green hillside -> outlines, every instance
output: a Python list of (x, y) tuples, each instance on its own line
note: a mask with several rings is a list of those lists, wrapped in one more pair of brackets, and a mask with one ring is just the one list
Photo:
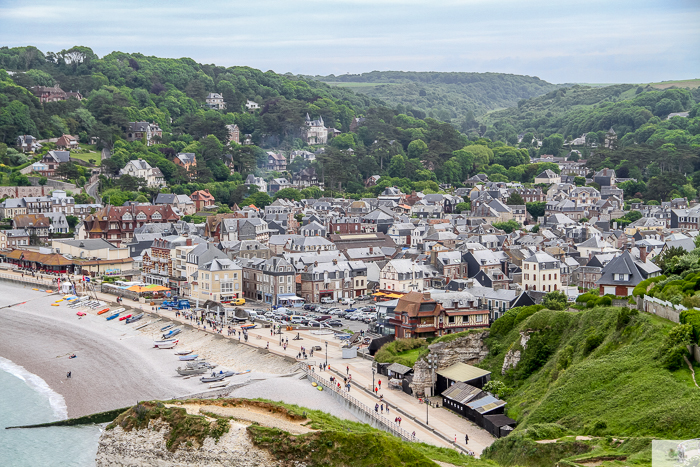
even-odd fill
[(373, 71), (369, 73), (341, 75), (317, 76), (313, 78), (340, 87), (346, 87), (360, 93), (380, 99), (404, 112), (409, 111), (420, 117), (429, 116), (445, 121), (452, 121), (461, 125), (465, 118), (469, 120), (490, 110), (515, 106), (519, 100), (538, 96), (560, 87), (535, 77), (497, 73), (431, 72)]
[[(669, 365), (666, 355), (670, 330), (679, 327), (666, 320), (634, 310), (610, 307), (589, 309), (577, 312), (542, 310), (516, 324), (517, 310), (503, 321), (497, 321), (487, 342), (491, 352), (482, 366), (491, 370), (495, 376), (513, 390), (507, 398), (509, 405), (508, 415), (518, 421), (517, 433), (542, 424), (558, 424), (576, 434), (626, 436), (643, 436), (678, 439), (695, 437), (700, 429), (700, 390), (694, 384), (689, 370), (678, 355), (674, 365)], [(501, 376), (501, 370), (506, 352), (520, 349), (520, 331), (532, 333), (518, 365)]]

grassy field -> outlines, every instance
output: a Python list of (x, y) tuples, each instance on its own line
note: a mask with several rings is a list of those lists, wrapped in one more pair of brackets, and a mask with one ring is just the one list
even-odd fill
[(665, 81), (656, 83), (649, 83), (649, 85), (655, 88), (662, 89), (666, 89), (674, 86), (678, 87), (694, 89), (700, 87), (700, 79), (688, 79), (686, 80)]
[(429, 343), (424, 339), (398, 339), (382, 346), (375, 356), (375, 361), (382, 363), (398, 363), (407, 366), (412, 367), (421, 356), (428, 353), (427, 347)]
[(324, 82), (328, 85), (334, 87), (342, 87), (352, 89), (360, 88), (364, 88), (364, 89), (387, 85), (395, 85), (399, 83), (386, 83), (364, 82)]
[[(674, 439), (695, 438), (700, 430), (700, 390), (694, 386), (688, 367), (672, 372), (666, 369), (656, 357), (669, 330), (676, 324), (642, 312), (632, 316), (629, 323), (621, 327), (618, 323), (619, 308), (595, 308), (577, 313), (542, 310), (527, 318), (504, 336), (492, 335), (487, 341), (491, 353), (480, 366), (491, 370), (494, 377), (514, 389), (508, 398), (508, 415), (518, 421), (517, 432), (539, 424), (548, 423), (559, 424), (577, 434), (624, 436), (648, 436)], [(520, 348), (520, 333), (523, 329), (534, 331), (517, 367), (502, 377), (500, 373), (506, 351)]]
[(95, 165), (98, 166), (101, 164), (101, 152), (95, 152), (81, 153), (71, 152), (71, 159), (78, 159), (87, 162), (91, 159), (95, 160)]

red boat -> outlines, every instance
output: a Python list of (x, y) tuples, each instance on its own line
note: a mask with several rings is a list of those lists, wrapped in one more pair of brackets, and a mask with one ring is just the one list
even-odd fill
[(76, 313), (78, 316), (82, 316), (81, 317), (86, 315), (87, 314), (81, 311), (80, 311)]
[(130, 314), (128, 315), (126, 315), (119, 318), (119, 321), (125, 320), (131, 317), (132, 315)]
[(109, 308), (104, 308), (106, 309), (103, 309), (97, 312), (97, 315), (101, 315), (109, 311)]

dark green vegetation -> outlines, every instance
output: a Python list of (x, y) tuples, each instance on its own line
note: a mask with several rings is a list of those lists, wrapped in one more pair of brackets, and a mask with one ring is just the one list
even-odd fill
[(152, 401), (140, 403), (118, 416), (106, 429), (112, 429), (119, 425), (126, 431), (136, 430), (147, 428), (151, 420), (161, 420), (170, 425), (170, 430), (167, 436), (166, 445), (169, 451), (175, 451), (183, 442), (189, 446), (196, 445), (200, 447), (208, 436), (217, 440), (225, 433), (229, 431), (230, 426), (227, 420), (221, 419), (211, 422), (207, 421), (205, 416), (189, 415), (184, 408), (171, 407), (167, 408), (162, 402)]
[[(508, 415), (519, 422), (514, 435), (542, 424), (557, 424), (572, 434), (600, 436), (647, 436), (672, 439), (693, 438), (700, 427), (700, 391), (694, 386), (688, 367), (670, 370), (669, 359), (682, 364), (682, 355), (669, 356), (683, 337), (682, 327), (652, 315), (625, 308), (598, 307), (575, 313), (526, 307), (511, 310), (493, 324), (487, 343), (490, 353), (480, 366), (491, 370), (494, 377), (504, 382), (513, 391), (508, 398)], [(522, 350), (521, 362), (501, 376), (501, 370), (506, 352)], [(520, 345), (521, 331), (530, 334), (525, 350)]]
[(428, 343), (426, 339), (406, 338), (401, 339), (397, 339), (391, 342), (384, 344), (377, 352), (375, 356), (375, 361), (382, 363), (397, 363), (412, 367), (421, 355), (428, 354), (427, 347)]
[(369, 73), (334, 76), (316, 76), (315, 79), (351, 89), (363, 94), (383, 100), (404, 113), (410, 113), (421, 118), (427, 116), (446, 121), (456, 121), (460, 127), (466, 125), (465, 130), (477, 126), (473, 117), (495, 109), (515, 106), (519, 100), (539, 96), (560, 87), (535, 77), (496, 73), (478, 73), (456, 72), (449, 73), (429, 72), (374, 71)]

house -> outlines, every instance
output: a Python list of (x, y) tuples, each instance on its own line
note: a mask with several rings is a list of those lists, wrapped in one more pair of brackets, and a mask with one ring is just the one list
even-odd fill
[(120, 175), (128, 175), (134, 177), (141, 178), (146, 181), (147, 186), (152, 187), (165, 186), (166, 184), (162, 173), (159, 168), (152, 168), (149, 163), (142, 159), (138, 159), (129, 161), (124, 168), (119, 171)]
[(162, 139), (162, 131), (158, 124), (143, 121), (141, 122), (129, 122), (128, 125), (126, 136), (127, 141), (131, 142), (136, 141), (142, 141), (145, 139), (146, 146), (151, 146), (158, 141), (154, 138)]
[(421, 292), (423, 289), (423, 271), (421, 267), (410, 259), (394, 259), (387, 262), (380, 271), (379, 284), (379, 289), (383, 291), (396, 291), (402, 293), (407, 293), (412, 291)]
[(98, 275), (119, 275), (125, 271), (129, 271), (133, 269), (133, 260), (130, 256), (129, 247), (119, 247), (102, 239), (84, 240), (60, 239), (52, 240), (51, 248), (57, 253), (73, 257), (75, 264), (81, 266), (81, 273), (94, 277)]
[(41, 103), (54, 102), (66, 100), (68, 94), (58, 86), (49, 87), (45, 86), (33, 86), (31, 90)]
[(400, 297), (392, 315), (389, 319), (389, 323), (394, 326), (396, 338), (430, 338), (458, 332), (477, 327), (485, 327), (489, 325), (488, 310), (478, 310), (476, 298), (467, 292), (461, 292), (449, 294), (441, 294), (442, 303), (431, 296), (431, 292), (422, 292), (412, 291)]
[(267, 154), (268, 158), (267, 165), (267, 170), (282, 172), (286, 170), (287, 166), (287, 161), (284, 155), (272, 151), (268, 151)]
[(18, 215), (27, 214), (27, 207), (26, 202), (24, 198), (8, 198), (0, 203), (0, 218), (5, 219), (11, 219)]
[(561, 262), (545, 252), (538, 252), (523, 260), (522, 273), (522, 284), (525, 290), (548, 292), (561, 290)]
[(604, 146), (607, 148), (613, 148), (616, 146), (617, 142), (617, 135), (612, 126), (611, 127), (608, 131), (605, 136), (604, 142)]
[(49, 177), (54, 177), (59, 166), (59, 165), (70, 162), (70, 151), (63, 151), (53, 150), (44, 155), (39, 164), (39, 162), (32, 165), (32, 170), (44, 176)]
[(205, 97), (206, 106), (211, 109), (218, 110), (224, 110), (226, 107), (226, 103), (225, 103), (222, 95), (218, 93), (210, 93)]
[(361, 233), (361, 225), (359, 217), (338, 217), (340, 218), (335, 218), (329, 221), (329, 226), (328, 231), (336, 234), (348, 234)]
[(600, 171), (594, 174), (593, 181), (601, 187), (611, 187), (616, 185), (616, 178), (615, 169), (605, 168)]
[(199, 266), (195, 274), (191, 279), (191, 297), (203, 301), (211, 300), (223, 303), (229, 303), (234, 300), (241, 297), (243, 293), (242, 280), (242, 268), (240, 264), (228, 258), (216, 258)]
[(303, 226), (299, 229), (299, 234), (305, 237), (317, 236), (324, 237), (326, 236), (327, 232), (326, 228), (322, 225), (314, 221), (313, 221)]
[(47, 240), (49, 235), (50, 221), (44, 214), (25, 214), (23, 215), (18, 215), (12, 219), (12, 225), (13, 229), (18, 230), (22, 229), (27, 231), (30, 237), (35, 236), (39, 238), (39, 240)]
[(273, 194), (283, 189), (292, 187), (291, 183), (285, 178), (275, 178), (270, 181), (269, 186), (269, 193)]
[(333, 259), (332, 261), (322, 263), (317, 261), (304, 267), (300, 275), (300, 295), (309, 303), (319, 302), (324, 298), (329, 298), (335, 301), (344, 298), (352, 298), (365, 294), (367, 290), (367, 266), (362, 261), (340, 261)]
[(249, 174), (245, 181), (245, 185), (254, 185), (258, 187), (258, 191), (263, 192), (267, 192), (267, 182), (261, 177), (257, 177), (253, 174)]
[(52, 234), (56, 233), (61, 234), (65, 234), (69, 233), (70, 229), (66, 216), (63, 212), (49, 212), (42, 214), (49, 219), (49, 233)]
[(549, 169), (546, 170), (537, 175), (534, 180), (534, 184), (548, 184), (548, 185), (561, 183), (561, 176)]
[(79, 148), (79, 142), (77, 137), (70, 135), (64, 134), (60, 137), (59, 137), (56, 143), (56, 148), (60, 150), (73, 150)]
[(618, 296), (631, 296), (635, 286), (646, 279), (660, 275), (662, 269), (650, 262), (632, 257), (629, 251), (625, 251), (619, 256), (613, 259), (604, 267), (600, 278), (596, 283), (600, 290), (600, 295), (612, 294)]
[(267, 259), (258, 258), (242, 259), (241, 261), (243, 272), (243, 289), (244, 297), (265, 302), (269, 304), (278, 305), (280, 296), (296, 293), (296, 271), (292, 264), (283, 258), (279, 257), (274, 257)]
[(195, 153), (178, 153), (173, 161), (177, 165), (183, 167), (187, 171), (193, 170), (196, 166), (197, 162)]
[(194, 214), (197, 210), (195, 204), (189, 196), (164, 193), (159, 193), (156, 198), (154, 204), (157, 205), (169, 205), (176, 209), (181, 216)]
[(253, 113), (258, 110), (260, 109), (260, 108), (259, 104), (253, 101), (249, 100), (248, 99), (245, 105), (245, 106), (249, 113)]
[(108, 205), (85, 217), (81, 231), (82, 239), (89, 238), (101, 238), (119, 245), (130, 243), (133, 238), (135, 229), (149, 223), (165, 223), (178, 221), (179, 217), (170, 205), (159, 206), (131, 205), (127, 206), (114, 206)]
[(210, 193), (208, 189), (203, 190), (199, 190), (192, 193), (190, 197), (195, 206), (195, 211), (198, 212), (205, 210), (215, 205), (215, 198)]
[(325, 126), (322, 116), (321, 116), (316, 120), (312, 120), (307, 112), (305, 122), (305, 127), (303, 131), (303, 135), (306, 143), (311, 145), (320, 144), (326, 144), (328, 139), (328, 130)]
[(226, 125), (227, 131), (228, 129), (228, 142), (230, 143), (235, 142), (236, 144), (240, 144), (240, 132), (239, 127), (235, 124), (228, 124), (230, 125)]
[(17, 248), (22, 246), (26, 246), (30, 244), (30, 236), (26, 229), (12, 229), (3, 231), (6, 237), (6, 242), (7, 248)]
[(16, 140), (16, 146), (19, 151), (24, 153), (29, 152), (33, 153), (41, 149), (42, 145), (38, 143), (36, 138), (30, 135), (19, 135)]
[(368, 187), (376, 186), (379, 181), (381, 177), (380, 175), (372, 175), (366, 179), (364, 183), (366, 187), (370, 188)]

